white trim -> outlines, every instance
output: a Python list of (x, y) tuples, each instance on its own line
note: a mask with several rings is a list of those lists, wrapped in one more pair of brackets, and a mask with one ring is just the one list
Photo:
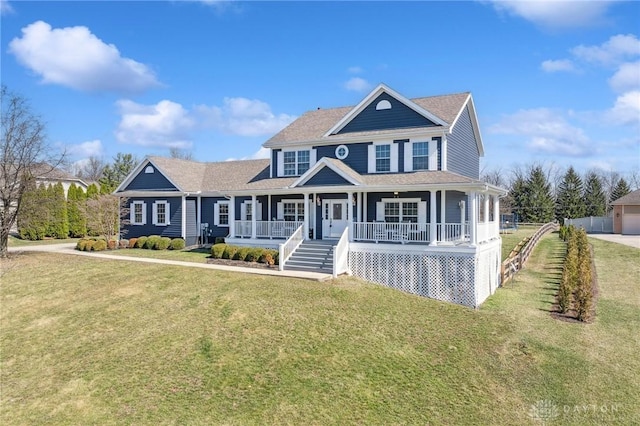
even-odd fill
[[(302, 176), (298, 172), (299, 164), (298, 160), (299, 156), (299, 152), (304, 151), (309, 151), (309, 168), (307, 171), (311, 169), (317, 162), (317, 154), (316, 150), (312, 147), (304, 147), (299, 147), (284, 149), (278, 152), (278, 177), (291, 177)], [(284, 153), (288, 153), (293, 151), (295, 154), (295, 174), (285, 175), (285, 170)], [(304, 175), (305, 171), (302, 175)]]
[(447, 152), (448, 148), (447, 139), (446, 135), (442, 134), (441, 145), (441, 170), (443, 171), (447, 171), (448, 167), (447, 168), (447, 163), (448, 157)]
[[(166, 226), (170, 225), (170, 203), (166, 200), (155, 200), (152, 205), (152, 224), (156, 226)], [(162, 223), (158, 222), (158, 214), (157, 210), (159, 205), (165, 205), (165, 222)], [(184, 210), (183, 208), (183, 213), (185, 213)], [(183, 199), (184, 201), (184, 196)]]
[(469, 107), (470, 111), (470, 116), (479, 154), (480, 158), (484, 156), (484, 148), (481, 135), (477, 116), (474, 103), (470, 93), (450, 126), (449, 134), (453, 131), (455, 125), (462, 114), (465, 110), (468, 105)]
[[(130, 205), (130, 224), (133, 225), (146, 225), (146, 202), (139, 200), (135, 201), (132, 201)], [(135, 219), (135, 205), (141, 205), (142, 207), (142, 212), (141, 210), (142, 217), (142, 221), (140, 222), (136, 222)]]
[(393, 173), (397, 173), (399, 169), (399, 157), (398, 153), (399, 149), (399, 145), (398, 143), (392, 142), (392, 143), (390, 147), (390, 172)]
[[(347, 158), (349, 154), (349, 150), (348, 146), (344, 144), (341, 144), (337, 146), (335, 150), (335, 155), (337, 159), (342, 160), (343, 160)], [(344, 149), (344, 153), (343, 155), (339, 154), (340, 149), (341, 150)]]
[(231, 211), (230, 204), (231, 204), (229, 200), (219, 200), (214, 203), (214, 225), (220, 227), (229, 227), (229, 223), (225, 224), (220, 224), (220, 214), (219, 210), (221, 205), (227, 205), (228, 208), (227, 213), (228, 218), (228, 222), (231, 222)]
[(391, 103), (387, 100), (380, 100), (376, 105), (376, 111), (392, 109), (392, 107)]
[(158, 172), (164, 177), (180, 192), (184, 192), (172, 179), (167, 176), (167, 174), (163, 173), (161, 169), (147, 157), (140, 162), (134, 169), (120, 184), (116, 189), (114, 193), (122, 192), (133, 180), (134, 178), (138, 176), (148, 164), (152, 164), (155, 169)]
[(404, 145), (404, 172), (409, 172), (413, 171), (413, 141), (410, 140), (409, 142), (405, 142)]
[(432, 139), (432, 140), (428, 142), (428, 170), (433, 171), (437, 170), (437, 161), (438, 157), (437, 152), (437, 140)]
[(380, 84), (370, 92), (367, 96), (336, 124), (323, 135), (325, 138), (340, 131), (343, 128), (361, 112), (381, 94), (386, 93), (398, 101), (416, 112), (434, 123), (441, 126), (447, 126), (447, 123), (423, 108), (408, 99), (384, 84)]
[(367, 170), (369, 174), (376, 173), (376, 160), (375, 145), (371, 144), (367, 146), (368, 152), (368, 170)]
[(294, 188), (303, 185), (320, 171), (322, 168), (327, 167), (333, 171), (348, 182), (359, 187), (362, 183), (354, 179), (350, 176), (346, 174), (332, 163), (330, 159), (324, 157), (316, 163), (306, 172), (297, 180), (289, 187)]
[(151, 174), (155, 173), (155, 170), (153, 166), (151, 165), (147, 165), (144, 170), (144, 173), (147, 174)]
[(277, 165), (277, 169), (275, 175), (279, 177), (284, 176), (284, 155), (282, 150), (276, 153), (277, 161), (276, 160)]

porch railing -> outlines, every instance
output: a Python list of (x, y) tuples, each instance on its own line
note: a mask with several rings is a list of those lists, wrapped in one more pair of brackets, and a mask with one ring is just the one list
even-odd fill
[(478, 242), (482, 242), (490, 240), (493, 237), (499, 236), (499, 232), (495, 222), (478, 222), (478, 236), (477, 238)]
[(354, 222), (354, 230), (353, 239), (357, 241), (391, 242), (399, 242), (403, 243), (414, 242), (431, 242), (429, 224), (425, 223), (398, 223), (376, 222)]
[(287, 240), (286, 242), (279, 245), (279, 269), (280, 271), (284, 270), (284, 265), (290, 256), (297, 248), (301, 244), (304, 239), (303, 231), (304, 227), (303, 225), (300, 225), (295, 231)]
[(442, 224), (437, 224), (437, 229), (439, 237), (439, 241), (449, 242), (464, 241), (469, 241), (468, 226), (465, 226), (466, 230), (466, 236), (463, 230), (463, 227), (461, 223), (446, 223)]
[(348, 264), (349, 242), (349, 237), (348, 239), (349, 231), (347, 226), (343, 232), (337, 244), (334, 249), (333, 254), (333, 277), (335, 278), (340, 274), (348, 272)]
[[(256, 221), (256, 238), (287, 238), (292, 235), (295, 230), (304, 223), (301, 221)], [(235, 237), (251, 237), (252, 233), (252, 221), (245, 221), (237, 220), (235, 223)]]

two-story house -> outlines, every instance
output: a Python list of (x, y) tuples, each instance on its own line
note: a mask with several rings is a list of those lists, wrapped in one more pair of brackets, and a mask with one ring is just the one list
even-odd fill
[(304, 114), (265, 143), (271, 154), (269, 159), (206, 163), (148, 156), (115, 191), (127, 199), (131, 213), (126, 236), (159, 235), (185, 238), (189, 245), (203, 242), (203, 237), (223, 236), (231, 244), (281, 248), (281, 268), (329, 271), (335, 275), (347, 272), (367, 280), (421, 295), (477, 307), (499, 286), (501, 246), (499, 231), (499, 200), (505, 190), (479, 181), (479, 162), (484, 150), (472, 96), (467, 93), (409, 99), (381, 83), (356, 106), (314, 110)]

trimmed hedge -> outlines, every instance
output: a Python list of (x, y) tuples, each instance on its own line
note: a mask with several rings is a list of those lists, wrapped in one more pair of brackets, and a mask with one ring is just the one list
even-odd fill
[(91, 238), (84, 238), (79, 240), (76, 245), (76, 250), (83, 251), (105, 251), (108, 247), (107, 241), (101, 238), (97, 237)]
[(225, 243), (219, 243), (213, 245), (211, 250), (213, 258), (218, 259), (222, 258), (222, 256), (227, 246)]
[(137, 248), (144, 248), (145, 245), (148, 238), (149, 237), (143, 236), (137, 239), (134, 247)]
[(211, 257), (215, 259), (226, 259), (243, 261), (248, 262), (257, 262), (266, 264), (270, 266), (278, 264), (279, 252), (278, 250), (255, 247), (243, 247), (230, 245), (223, 243), (213, 244), (211, 251)]
[(171, 243), (171, 239), (167, 237), (160, 237), (155, 243), (153, 247), (154, 250), (167, 250), (169, 247)]
[(170, 250), (181, 250), (185, 248), (185, 240), (181, 238), (175, 238), (173, 239), (172, 239), (170, 244), (169, 247)]
[(154, 249), (156, 245), (160, 241), (161, 237), (158, 235), (152, 235), (147, 238), (143, 247), (143, 248), (148, 249)]

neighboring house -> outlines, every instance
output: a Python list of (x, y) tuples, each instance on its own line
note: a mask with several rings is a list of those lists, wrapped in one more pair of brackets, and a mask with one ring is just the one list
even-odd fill
[(122, 182), (115, 193), (129, 199), (130, 223), (126, 226), (127, 238), (155, 234), (173, 237), (184, 237), (189, 245), (201, 242), (203, 228), (207, 236), (223, 236), (228, 243), (251, 246), (282, 247), (280, 263), (284, 269), (327, 270), (335, 274), (348, 272), (367, 280), (421, 295), (476, 307), (498, 288), (500, 278), (501, 240), (499, 234), (499, 198), (507, 192), (479, 180), (479, 162), (484, 150), (472, 96), (468, 93), (410, 99), (381, 84), (354, 107), (320, 109), (307, 112), (264, 144), (270, 151), (270, 159), (205, 163), (149, 156)]
[(55, 185), (58, 183), (62, 183), (66, 197), (69, 188), (73, 183), (78, 187), (80, 187), (86, 192), (88, 185), (85, 181), (63, 170), (51, 166), (47, 164), (41, 164), (36, 167), (34, 174), (38, 185), (43, 184), (46, 186), (51, 185)]
[(640, 235), (640, 188), (612, 202), (613, 210), (613, 232), (618, 234), (635, 235)]

